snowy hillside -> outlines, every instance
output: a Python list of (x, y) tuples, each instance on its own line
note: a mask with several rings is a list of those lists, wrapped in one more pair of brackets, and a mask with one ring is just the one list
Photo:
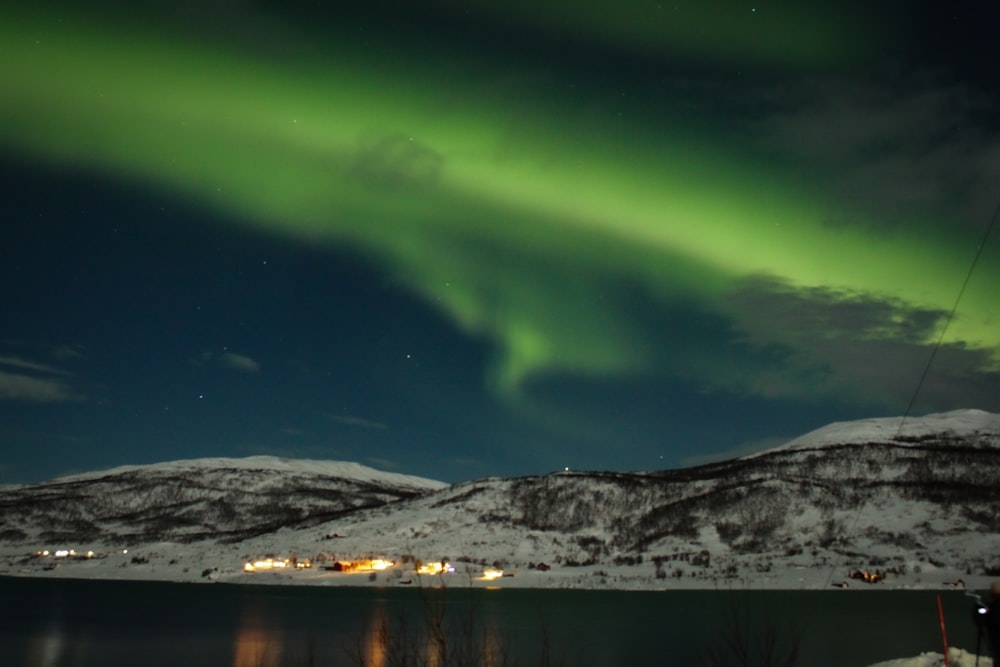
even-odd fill
[[(764, 453), (688, 469), (644, 473), (570, 472), (510, 479), (492, 478), (451, 485), (373, 471), (353, 464), (281, 461), (276, 459), (206, 460), (124, 468), (0, 492), (0, 573), (224, 580), (285, 583), (397, 585), (413, 581), (417, 563), (449, 563), (458, 581), (471, 585), (603, 587), (614, 588), (714, 587), (729, 582), (764, 587), (868, 586), (864, 574), (878, 586), (980, 586), (1000, 572), (1000, 416), (973, 410), (909, 419), (900, 432), (898, 418), (834, 424)], [(55, 562), (34, 552), (63, 548), (113, 554), (128, 547), (128, 556)], [(244, 562), (265, 559), (291, 567), (245, 573)], [(365, 577), (332, 571), (333, 562), (364, 564)], [(366, 568), (378, 560), (395, 563), (383, 571)]]
[(159, 541), (193, 542), (203, 540), (234, 542), (289, 526), (314, 525), (360, 509), (409, 498), (446, 486), (442, 483), (416, 477), (382, 472), (355, 463), (282, 459), (263, 455), (242, 459), (202, 459), (137, 466), (124, 466), (105, 471), (64, 477), (42, 484), (0, 489), (0, 541), (7, 543), (28, 542), (46, 544), (94, 542), (131, 544)]
[(889, 585), (932, 585), (1000, 574), (1000, 423), (997, 415), (963, 412), (917, 420), (896, 439), (880, 420), (831, 426), (770, 452), (690, 469), (637, 474), (576, 472), (512, 479), (489, 479), (460, 484), (399, 505), (362, 512), (292, 535), (261, 536), (259, 549), (277, 549), (284, 540), (294, 540), (301, 551), (324, 550), (323, 534), (333, 532), (346, 536), (334, 546), (343, 555), (412, 553), (416, 558), (452, 560), (476, 573), (488, 564), (529, 574), (540, 561), (560, 569), (560, 579), (548, 572), (541, 578), (559, 585), (629, 587), (693, 585), (709, 587), (731, 578), (766, 586), (822, 585), (841, 582), (855, 571), (880, 573)]
[(795, 439), (778, 449), (802, 449), (836, 445), (879, 443), (903, 444), (920, 442), (929, 439), (960, 439), (970, 442), (978, 442), (983, 446), (996, 446), (994, 439), (1000, 431), (1000, 415), (978, 410), (962, 410), (919, 417), (899, 417), (866, 419), (849, 422), (837, 422), (821, 428)]

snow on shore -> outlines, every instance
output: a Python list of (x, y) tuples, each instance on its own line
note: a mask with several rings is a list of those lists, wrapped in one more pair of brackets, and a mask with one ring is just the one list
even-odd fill
[[(896, 659), (877, 663), (868, 667), (942, 667), (946, 665), (943, 653), (927, 652), (913, 658)], [(992, 667), (993, 663), (992, 658), (980, 656), (977, 664), (977, 656), (973, 653), (957, 648), (951, 647), (948, 653), (948, 667), (975, 667), (978, 663), (978, 667)]]

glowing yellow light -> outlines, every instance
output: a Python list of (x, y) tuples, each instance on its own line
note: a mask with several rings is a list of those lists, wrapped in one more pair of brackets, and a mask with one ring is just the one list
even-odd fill
[(266, 558), (252, 562), (247, 562), (244, 566), (244, 571), (251, 572), (258, 570), (267, 570), (284, 568), (288, 566), (288, 560), (270, 558)]
[(66, 550), (57, 550), (54, 555), (58, 558), (62, 558), (66, 557), (70, 555), (70, 551)]
[(494, 580), (499, 578), (504, 575), (504, 571), (500, 569), (489, 568), (483, 571), (483, 579), (488, 580)]
[(417, 574), (435, 575), (447, 572), (453, 572), (454, 568), (447, 563), (443, 562), (435, 562), (422, 564), (417, 568)]

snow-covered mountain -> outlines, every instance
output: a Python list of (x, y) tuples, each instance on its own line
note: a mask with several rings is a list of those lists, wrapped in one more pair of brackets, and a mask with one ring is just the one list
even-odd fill
[(0, 542), (133, 544), (159, 541), (192, 542), (204, 540), (234, 542), (287, 527), (301, 527), (326, 522), (355, 511), (407, 499), (447, 486), (443, 483), (412, 476), (382, 472), (356, 463), (285, 459), (267, 456), (256, 456), (242, 459), (212, 458), (179, 461), (140, 466), (123, 466), (109, 470), (62, 477), (46, 483), (0, 489)]
[[(384, 557), (398, 565), (374, 578), (378, 584), (410, 581), (415, 561), (449, 561), (470, 584), (487, 566), (518, 575), (504, 585), (638, 588), (672, 586), (711, 587), (727, 580), (772, 587), (828, 586), (848, 579), (854, 571), (876, 573), (886, 585), (944, 586), (961, 578), (974, 586), (1000, 573), (1000, 415), (963, 411), (917, 418), (876, 419), (830, 425), (770, 451), (693, 468), (642, 473), (568, 472), (517, 478), (491, 478), (452, 485), (317, 462), (196, 461), (123, 469), (1, 491), (0, 572), (33, 573), (40, 567), (24, 554), (75, 542), (146, 550), (154, 561), (129, 562), (128, 576), (169, 578), (197, 572), (223, 578), (245, 577), (240, 568), (247, 559), (295, 554), (316, 563)], [(285, 572), (276, 579), (288, 583), (337, 583), (330, 572)], [(99, 576), (108, 576), (106, 564), (80, 564)]]

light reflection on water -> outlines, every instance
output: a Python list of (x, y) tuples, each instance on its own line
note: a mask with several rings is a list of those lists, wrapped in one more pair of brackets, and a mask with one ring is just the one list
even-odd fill
[(45, 632), (31, 637), (28, 649), (27, 663), (33, 667), (57, 667), (61, 662), (65, 644), (63, 628), (59, 616), (55, 615)]
[(384, 600), (378, 599), (371, 615), (371, 620), (364, 631), (362, 643), (362, 664), (366, 667), (384, 667), (388, 656), (388, 622), (386, 618)]
[(284, 635), (281, 627), (268, 619), (259, 603), (244, 607), (235, 633), (233, 655), (233, 667), (279, 667), (282, 659)]
[(475, 664), (484, 667), (496, 667), (507, 663), (508, 646), (494, 620), (480, 619), (476, 607), (463, 604), (449, 606), (443, 599), (435, 600), (431, 594), (423, 594), (416, 616), (397, 606), (392, 612), (384, 599), (375, 600), (364, 624), (358, 649), (353, 656), (353, 663), (369, 667), (383, 667), (387, 664), (417, 664), (429, 667), (443, 667), (449, 664)]

